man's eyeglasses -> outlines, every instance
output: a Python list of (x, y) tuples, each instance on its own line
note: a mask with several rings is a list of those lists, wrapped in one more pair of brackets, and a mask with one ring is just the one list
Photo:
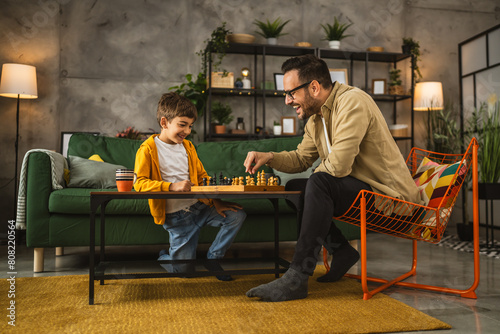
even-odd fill
[(288, 91), (285, 91), (285, 94), (292, 100), (294, 100), (294, 96), (293, 93), (294, 93), (298, 90), (308, 86), (308, 85), (312, 83), (312, 79), (311, 81), (305, 83), (299, 86)]

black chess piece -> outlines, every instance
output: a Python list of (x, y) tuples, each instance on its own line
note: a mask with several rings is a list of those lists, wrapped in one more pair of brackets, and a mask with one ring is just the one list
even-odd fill
[(203, 179), (203, 186), (207, 186), (207, 179), (205, 176)]

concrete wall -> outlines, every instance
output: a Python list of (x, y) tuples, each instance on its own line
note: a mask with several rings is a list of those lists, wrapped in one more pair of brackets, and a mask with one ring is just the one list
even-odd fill
[[(438, 80), (443, 82), (445, 98), (458, 103), (458, 43), (500, 23), (500, 2), (496, 0), (420, 0), (413, 1), (391, 0), (341, 0), (295, 1), (191, 0), (178, 1), (166, 0), (116, 0), (112, 1), (84, 0), (1, 0), (0, 5), (0, 63), (14, 62), (34, 65), (37, 69), (39, 99), (21, 101), (20, 134), (20, 158), (32, 148), (60, 149), (60, 131), (95, 131), (111, 135), (131, 125), (142, 131), (156, 130), (155, 109), (159, 96), (173, 86), (181, 83), (186, 73), (199, 73), (201, 60), (195, 53), (204, 47), (204, 42), (210, 35), (211, 31), (224, 21), (233, 32), (254, 33), (253, 19), (292, 19), (285, 29), (288, 35), (279, 38), (279, 44), (291, 45), (299, 41), (308, 41), (316, 47), (327, 47), (326, 41), (322, 41), (321, 23), (333, 22), (333, 15), (353, 24), (349, 31), (353, 36), (342, 41), (345, 49), (364, 50), (370, 46), (382, 46), (388, 51), (399, 52), (402, 37), (412, 37), (420, 42), (423, 55), (420, 65), (424, 80)], [(14, 99), (0, 97), (0, 163), (2, 167), (0, 178), (0, 233), (8, 219), (13, 219), (13, 193), (14, 153), (16, 104)], [(276, 100), (268, 106), (268, 125), (283, 115), (293, 115), (292, 111)], [(227, 56), (224, 68), (237, 72), (244, 66), (253, 66), (251, 57)], [(237, 116), (244, 116), (250, 126), (250, 107), (238, 100), (228, 100)], [(268, 61), (270, 80), (285, 58), (278, 58)], [(425, 132), (421, 120), (422, 115), (417, 115), (418, 139)], [(354, 84), (361, 86), (362, 80), (355, 78)], [(265, 43), (259, 35), (256, 42)], [(385, 68), (380, 75), (388, 77)]]

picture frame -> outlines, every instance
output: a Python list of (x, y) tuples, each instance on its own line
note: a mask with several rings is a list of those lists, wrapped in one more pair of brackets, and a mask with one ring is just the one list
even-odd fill
[(296, 133), (296, 117), (284, 117), (284, 115), (281, 119), (281, 124), (282, 130), (281, 134), (284, 135), (295, 135)]
[(68, 149), (69, 141), (72, 135), (78, 133), (83, 133), (97, 135), (101, 134), (98, 132), (80, 132), (77, 131), (73, 132), (61, 132), (60, 147), (60, 152), (63, 156), (67, 158), (68, 157), (67, 154)]
[(386, 79), (373, 79), (372, 82), (372, 94), (376, 95), (379, 94), (387, 94), (387, 84)]
[(336, 81), (343, 84), (348, 84), (348, 80), (347, 69), (329, 69), (331, 78), (333, 83)]
[(279, 73), (274, 73), (274, 78), (275, 90), (284, 91), (283, 79), (284, 75), (285, 74)]

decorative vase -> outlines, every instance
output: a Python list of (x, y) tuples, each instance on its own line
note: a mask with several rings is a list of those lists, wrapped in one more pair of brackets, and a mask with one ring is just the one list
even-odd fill
[(272, 45), (276, 45), (277, 43), (277, 38), (267, 38), (267, 44)]
[(251, 81), (246, 77), (244, 77), (242, 81), (243, 85), (242, 89), (251, 89)]
[(336, 40), (332, 41), (327, 42), (329, 43), (329, 47), (332, 49), (339, 49), (340, 47), (340, 41)]
[(216, 135), (217, 134), (225, 134), (226, 132), (226, 125), (215, 125), (214, 127)]
[(274, 125), (273, 128), (273, 134), (277, 136), (280, 136), (282, 132), (282, 128), (281, 125)]

